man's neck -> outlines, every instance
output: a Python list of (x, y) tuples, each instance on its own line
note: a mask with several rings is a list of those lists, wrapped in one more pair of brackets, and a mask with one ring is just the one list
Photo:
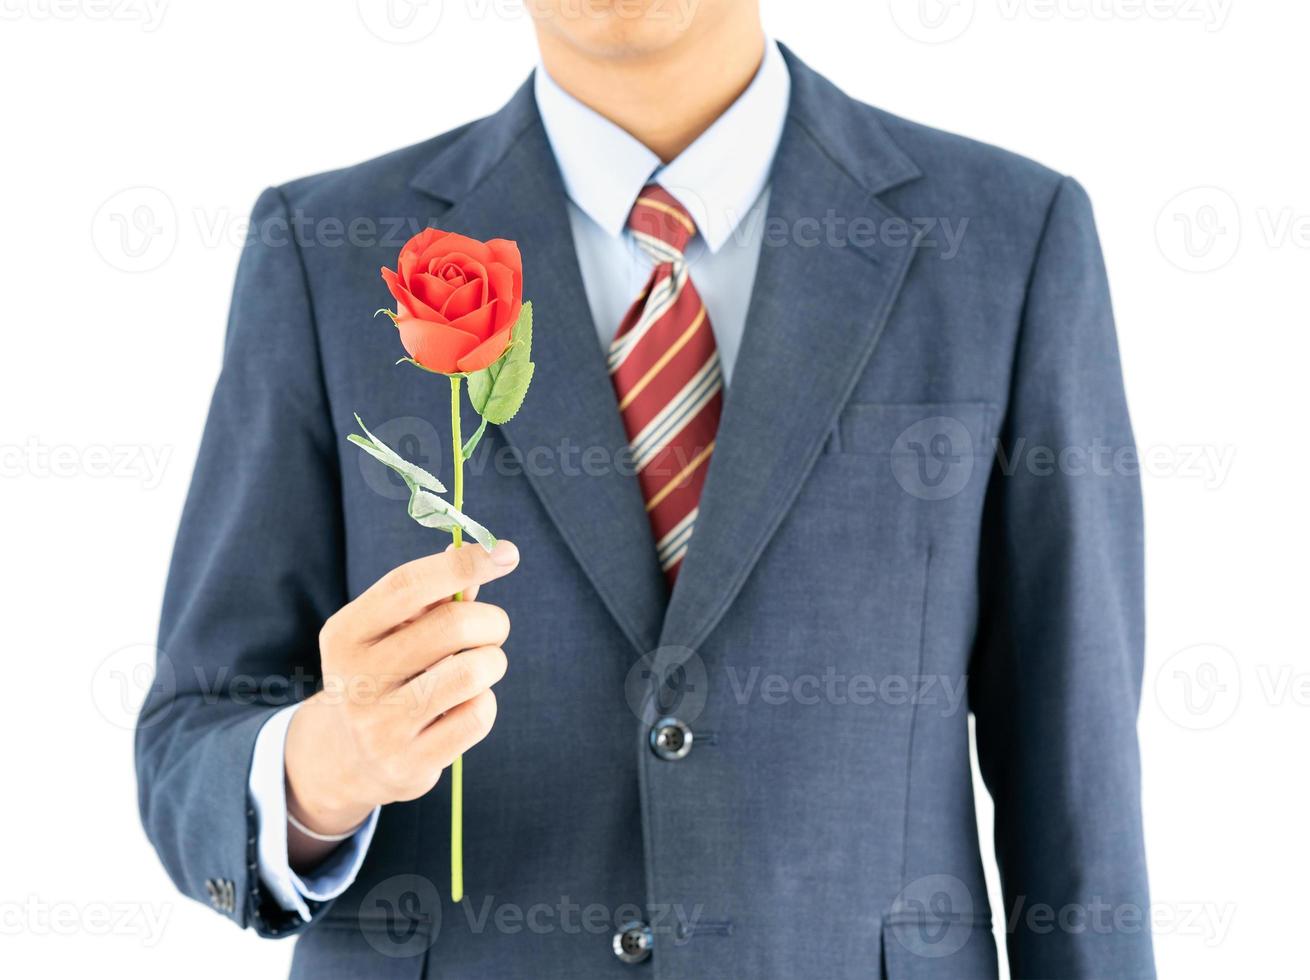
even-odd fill
[(593, 59), (553, 37), (539, 37), (541, 54), (545, 69), (565, 91), (636, 138), (666, 163), (675, 158), (715, 121), (749, 85), (762, 61), (765, 39), (757, 15), (752, 22), (735, 29), (688, 36), (676, 46), (654, 53), (615, 58)]

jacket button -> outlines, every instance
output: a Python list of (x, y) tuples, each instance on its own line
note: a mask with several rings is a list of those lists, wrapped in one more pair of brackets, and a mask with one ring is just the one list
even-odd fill
[(686, 757), (691, 750), (694, 737), (690, 728), (685, 723), (675, 718), (667, 717), (658, 721), (652, 729), (650, 735), (651, 749), (657, 757), (666, 761), (676, 761)]
[(623, 924), (613, 938), (613, 952), (622, 963), (633, 964), (643, 962), (651, 956), (653, 944), (653, 933), (647, 924), (637, 921), (632, 921)]

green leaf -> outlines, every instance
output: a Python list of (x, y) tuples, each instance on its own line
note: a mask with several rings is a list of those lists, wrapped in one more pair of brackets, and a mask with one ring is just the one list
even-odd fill
[(484, 434), (488, 423), (486, 418), (484, 417), (474, 433), (465, 443), (461, 450), (462, 459), (467, 461), (472, 455)]
[(367, 438), (354, 434), (347, 436), (348, 440), (361, 448), (382, 463), (400, 474), (411, 487), (417, 486), (438, 493), (445, 493), (445, 487), (434, 475), (406, 460), (384, 443), (375, 438), (356, 413), (355, 418)]
[(388, 316), (392, 321), (394, 326), (398, 318), (397, 314), (388, 308), (382, 308), (375, 312), (374, 317), (384, 314)]
[(426, 527), (453, 532), (457, 527), (489, 552), (494, 548), (497, 540), (490, 531), (458, 510), (444, 499), (421, 489), (415, 489), (411, 495), (408, 511), (411, 518), (421, 525)]
[(531, 359), (532, 325), (532, 303), (527, 301), (523, 305), (519, 319), (512, 330), (511, 343), (502, 357), (485, 369), (469, 375), (469, 398), (473, 406), (486, 422), (501, 425), (511, 420), (521, 407), (536, 368)]
[(463, 513), (437, 494), (444, 492), (445, 488), (435, 476), (406, 460), (371, 434), (356, 414), (356, 420), (366, 435), (349, 434), (348, 440), (402, 476), (410, 492), (408, 511), (410, 517), (422, 526), (452, 532), (458, 528), (489, 551), (496, 545), (496, 539), (490, 531)]

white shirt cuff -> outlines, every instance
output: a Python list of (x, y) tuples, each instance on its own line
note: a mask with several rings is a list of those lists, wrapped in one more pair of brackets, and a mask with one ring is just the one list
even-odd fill
[(256, 739), (248, 787), (258, 826), (257, 857), (261, 882), (283, 909), (297, 912), (307, 922), (312, 918), (306, 900), (328, 901), (342, 894), (355, 880), (374, 835), (380, 810), (376, 809), (354, 835), (343, 842), (310, 873), (298, 876), (290, 867), (287, 837), (287, 813), (285, 779), (285, 743), (292, 716), (298, 708), (297, 704), (278, 711), (263, 725)]

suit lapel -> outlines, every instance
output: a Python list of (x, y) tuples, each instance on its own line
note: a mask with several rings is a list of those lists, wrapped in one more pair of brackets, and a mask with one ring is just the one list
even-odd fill
[(666, 588), (659, 569), (639, 487), (628, 466), (627, 443), (581, 279), (567, 214), (564, 190), (528, 82), (498, 114), (476, 124), (413, 180), (416, 189), (454, 203), (441, 219), (443, 228), (481, 239), (503, 237), (518, 241), (523, 258), (525, 293), (533, 302), (535, 379), (521, 412), (500, 432), (523, 460), (524, 474), (605, 605), (639, 653), (654, 648), (666, 604)]
[[(528, 81), (498, 114), (474, 124), (413, 179), (412, 187), (451, 204), (441, 225), (477, 238), (504, 237), (518, 240), (524, 258), (525, 292), (534, 304), (537, 375), (523, 410), (501, 433), (525, 460), (526, 477), (604, 604), (638, 652), (697, 647), (722, 617), (794, 501), (845, 401), (872, 354), (915, 251), (909, 245), (841, 237), (841, 229), (900, 220), (875, 196), (920, 174), (887, 134), (876, 111), (848, 98), (783, 47), (792, 81), (791, 107), (772, 172), (769, 214), (746, 329), (702, 498), (696, 530), (673, 594), (668, 602), (639, 488), (627, 465), (627, 444), (582, 284), (567, 214), (563, 187)], [(599, 448), (607, 463), (580, 474), (560, 449), (573, 457)], [(836, 237), (824, 237), (828, 218), (842, 219)], [(534, 451), (550, 462), (540, 466), (528, 461)]]
[(773, 169), (768, 219), (745, 331), (702, 496), (695, 531), (664, 621), (660, 647), (667, 650), (697, 648), (726, 611), (796, 497), (842, 407), (871, 356), (911, 260), (911, 247), (846, 237), (825, 238), (825, 216), (838, 216), (850, 227), (879, 227), (896, 216), (876, 199), (875, 193), (915, 177), (918, 171), (883, 131), (872, 109), (855, 103), (807, 68), (784, 48), (792, 80), (792, 104)]

